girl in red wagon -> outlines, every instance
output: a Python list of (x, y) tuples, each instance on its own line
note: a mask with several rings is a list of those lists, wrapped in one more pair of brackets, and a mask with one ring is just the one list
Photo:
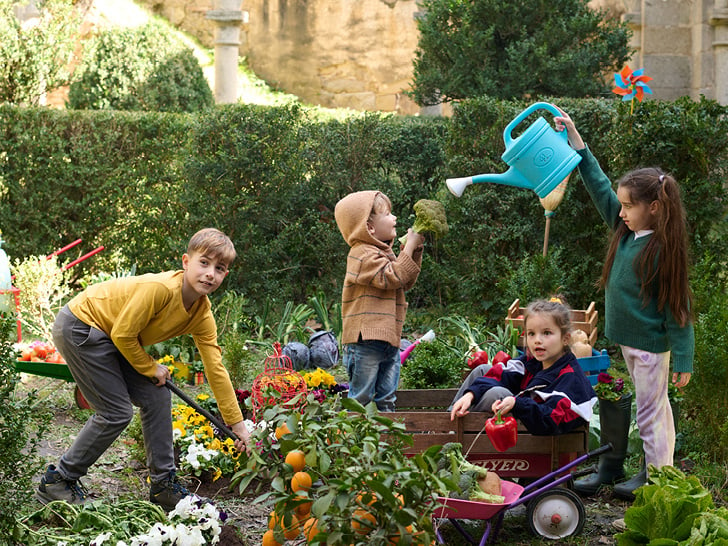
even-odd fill
[(549, 435), (565, 433), (581, 426), (588, 425), (597, 396), (569, 346), (571, 326), (570, 310), (558, 297), (550, 300), (537, 300), (528, 305), (524, 314), (525, 334), (528, 351), (523, 357), (494, 365), (485, 375), (476, 379), (452, 406), (451, 420), (467, 414), (470, 410), (499, 412), (504, 415), (510, 412), (521, 421), (530, 433), (538, 435)]

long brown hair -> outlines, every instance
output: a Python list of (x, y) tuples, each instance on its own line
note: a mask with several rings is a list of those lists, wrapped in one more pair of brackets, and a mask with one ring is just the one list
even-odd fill
[[(640, 293), (645, 307), (651, 298), (654, 282), (657, 287), (657, 307), (661, 312), (667, 304), (677, 323), (683, 327), (691, 318), (692, 296), (688, 281), (688, 244), (685, 212), (681, 199), (679, 186), (673, 177), (658, 168), (643, 168), (629, 172), (619, 180), (618, 187), (628, 189), (632, 203), (659, 203), (655, 215), (654, 232), (647, 244), (635, 259), (634, 268), (641, 282)], [(622, 219), (617, 218), (609, 245), (599, 285), (605, 288), (615, 257), (616, 251), (620, 241), (631, 232)]]

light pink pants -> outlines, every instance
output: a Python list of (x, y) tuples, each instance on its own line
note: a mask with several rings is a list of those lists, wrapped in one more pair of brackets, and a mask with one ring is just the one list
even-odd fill
[(673, 466), (675, 438), (675, 430), (672, 411), (668, 397), (668, 391), (670, 351), (657, 354), (621, 345), (622, 353), (635, 388), (636, 412), (636, 421), (643, 444), (646, 464), (652, 464), (658, 468), (668, 465)]

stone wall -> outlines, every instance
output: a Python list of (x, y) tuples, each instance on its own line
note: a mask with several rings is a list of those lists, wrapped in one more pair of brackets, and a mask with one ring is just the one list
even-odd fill
[[(242, 9), (249, 13), (240, 50), (255, 73), (274, 87), (299, 97), (305, 102), (330, 107), (348, 107), (360, 110), (378, 110), (410, 114), (419, 112), (419, 108), (404, 94), (410, 85), (418, 36), (415, 18), (418, 11), (417, 0), (243, 0)], [(645, 74), (655, 78), (650, 84), (655, 98), (670, 100), (686, 95), (698, 100), (701, 94), (728, 105), (728, 0), (592, 0), (591, 5), (604, 9), (628, 22), (634, 33), (633, 44), (637, 52), (630, 65), (633, 69), (644, 68)], [(205, 18), (205, 12), (213, 8), (212, 0), (141, 0), (156, 11), (209, 47), (213, 47), (213, 23)]]

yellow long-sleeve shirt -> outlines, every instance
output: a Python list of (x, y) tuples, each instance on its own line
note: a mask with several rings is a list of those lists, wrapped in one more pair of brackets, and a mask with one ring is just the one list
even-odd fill
[(206, 375), (224, 420), (228, 424), (235, 424), (243, 419), (229, 375), (222, 363), (221, 350), (217, 343), (217, 330), (208, 297), (200, 297), (188, 311), (184, 308), (182, 296), (183, 270), (114, 279), (93, 285), (70, 301), (68, 305), (72, 313), (81, 321), (106, 333), (121, 353), (138, 372), (152, 378), (156, 369), (156, 361), (142, 348), (186, 334), (191, 334), (202, 359)]

